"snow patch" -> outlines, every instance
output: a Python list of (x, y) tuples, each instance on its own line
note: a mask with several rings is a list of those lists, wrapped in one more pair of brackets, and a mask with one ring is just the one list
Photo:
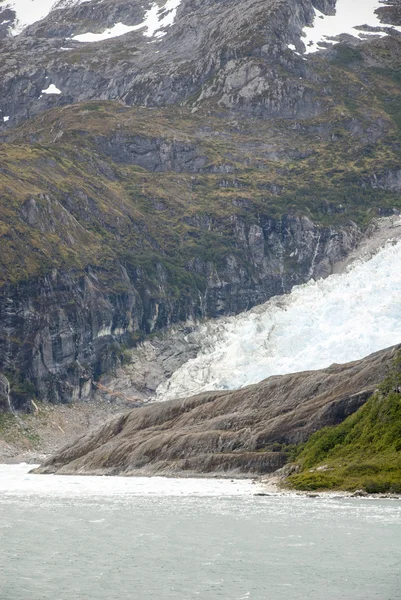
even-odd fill
[(168, 0), (162, 8), (155, 2), (145, 14), (144, 21), (138, 25), (130, 26), (125, 25), (121, 22), (108, 29), (101, 33), (87, 33), (74, 36), (70, 39), (80, 42), (97, 42), (123, 35), (127, 33), (143, 29), (143, 35), (147, 37), (163, 37), (167, 33), (163, 29), (172, 25), (174, 22), (177, 10), (182, 0)]
[(341, 34), (348, 34), (361, 39), (370, 35), (376, 35), (385, 36), (385, 32), (371, 32), (361, 31), (357, 28), (366, 25), (372, 27), (390, 27), (394, 30), (401, 32), (401, 27), (385, 24), (380, 21), (375, 11), (385, 4), (377, 0), (338, 0), (336, 6), (336, 14), (333, 16), (328, 16), (315, 9), (315, 19), (312, 27), (305, 27), (303, 30), (305, 37), (301, 38), (306, 47), (305, 54), (318, 51), (326, 44), (330, 44), (334, 43), (333, 38)]
[(90, 1), (91, 0), (8, 0), (2, 8), (8, 8), (15, 11), (16, 15), (16, 21), (14, 26), (11, 31), (11, 34), (15, 36), (19, 34), (28, 26), (45, 18), (54, 8), (64, 8)]
[(43, 90), (42, 89), (42, 94), (59, 94), (63, 93), (53, 84), (50, 84), (48, 88)]
[(80, 42), (96, 42), (101, 41), (112, 38), (121, 36), (127, 33), (134, 31), (143, 27), (144, 25), (142, 24), (134, 26), (127, 26), (122, 23), (117, 23), (112, 27), (99, 34), (91, 33), (89, 32), (84, 34), (76, 35), (70, 39)]
[(161, 9), (157, 4), (153, 4), (149, 11), (146, 13), (144, 23), (146, 27), (146, 32), (143, 34), (148, 37), (162, 37), (167, 33), (160, 30), (170, 26), (174, 23), (177, 10), (182, 0), (168, 0)]
[(8, 122), (10, 118), (9, 116), (4, 116), (3, 119), (4, 122)]
[(106, 325), (102, 327), (101, 327), (98, 332), (96, 337), (98, 338), (102, 337), (109, 336), (112, 334), (112, 330), (111, 325)]
[(175, 372), (167, 383), (158, 387), (156, 399), (161, 400), (190, 395), (206, 390), (233, 389), (261, 381), (268, 376), (328, 367), (333, 362), (344, 363), (362, 358), (373, 352), (401, 342), (401, 241), (395, 245), (388, 245), (367, 261), (357, 263), (345, 273), (331, 276), (326, 279), (295, 287), (290, 294), (273, 298), (265, 304), (234, 317), (224, 318), (202, 324), (192, 335), (201, 348), (196, 358), (190, 360)]

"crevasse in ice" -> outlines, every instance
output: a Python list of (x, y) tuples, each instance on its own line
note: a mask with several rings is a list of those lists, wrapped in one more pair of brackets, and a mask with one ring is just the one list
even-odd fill
[(368, 260), (354, 264), (346, 273), (331, 276), (324, 280), (312, 281), (304, 285), (295, 287), (290, 294), (273, 298), (266, 303), (238, 316), (219, 319), (200, 325), (194, 334), (200, 347), (197, 357), (187, 362), (173, 374), (170, 380), (157, 389), (157, 399), (162, 400), (194, 394), (205, 390), (234, 389), (258, 382), (271, 375), (323, 368), (333, 363), (343, 363), (361, 358), (375, 351), (401, 342), (401, 242), (395, 245), (389, 244)]

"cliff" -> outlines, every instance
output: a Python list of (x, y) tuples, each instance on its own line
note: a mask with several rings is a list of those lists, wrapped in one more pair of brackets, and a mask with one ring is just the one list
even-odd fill
[(82, 436), (47, 460), (36, 472), (40, 473), (87, 474), (146, 474), (181, 475), (215, 473), (222, 475), (245, 475), (270, 473), (282, 467), (290, 458), (289, 445), (304, 443), (317, 429), (340, 423), (364, 404), (390, 370), (398, 348), (394, 347), (374, 354), (362, 360), (343, 365), (334, 365), (324, 370), (271, 377), (259, 384), (234, 391), (206, 392), (190, 398), (158, 403), (136, 409), (116, 417), (94, 431)]
[[(1, 148), (4, 159), (0, 187), (3, 191), (0, 321), (0, 369), (10, 381), (12, 406), (28, 409), (31, 395), (57, 403), (92, 397), (92, 381), (125, 361), (125, 351), (149, 334), (178, 322), (238, 313), (315, 276), (326, 276), (354, 249), (362, 235), (362, 227), (345, 217), (330, 224), (321, 208), (314, 212), (300, 206), (292, 211), (287, 200), (270, 190), (273, 178), (296, 188), (299, 175), (280, 174), (281, 167), (268, 161), (254, 173), (239, 162), (230, 176), (231, 151), (215, 143), (215, 131), (206, 136), (200, 119), (190, 137), (177, 128), (172, 136), (167, 114), (153, 115), (154, 134), (143, 135), (142, 111), (101, 103), (95, 110), (79, 105), (35, 119), (15, 130)], [(250, 134), (245, 131), (235, 143), (240, 154)], [(216, 118), (216, 131), (226, 123)], [(121, 124), (124, 134), (115, 131)]]

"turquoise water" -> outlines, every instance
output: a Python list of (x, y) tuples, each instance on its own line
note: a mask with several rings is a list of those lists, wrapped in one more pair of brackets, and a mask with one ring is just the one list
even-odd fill
[(0, 465), (0, 600), (190, 600), (194, 599), (215, 600), (401, 600), (401, 502), (390, 500), (311, 498), (281, 496), (259, 497), (252, 495), (260, 488), (247, 481), (183, 480), (34, 476), (26, 476), (27, 467)]

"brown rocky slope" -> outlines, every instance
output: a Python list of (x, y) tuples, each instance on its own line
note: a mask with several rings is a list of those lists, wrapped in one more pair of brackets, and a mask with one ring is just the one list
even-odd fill
[(335, 364), (326, 369), (271, 377), (258, 384), (234, 391), (220, 391), (206, 392), (193, 397), (145, 406), (117, 416), (95, 430), (82, 436), (47, 460), (35, 471), (40, 473), (129, 475), (150, 474), (177, 475), (212, 474), (240, 476), (273, 472), (284, 465), (289, 459), (288, 446), (306, 441), (313, 432), (325, 426), (337, 424), (362, 406), (386, 375), (400, 345), (373, 354), (364, 359), (343, 365)]

